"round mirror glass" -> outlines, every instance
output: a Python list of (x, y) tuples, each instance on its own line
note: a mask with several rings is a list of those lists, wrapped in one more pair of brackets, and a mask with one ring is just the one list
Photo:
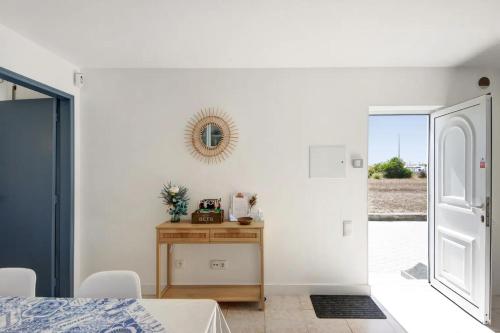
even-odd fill
[(221, 129), (218, 125), (211, 123), (212, 124), (207, 124), (203, 129), (201, 135), (201, 139), (207, 148), (214, 148), (218, 146), (222, 139), (222, 133)]

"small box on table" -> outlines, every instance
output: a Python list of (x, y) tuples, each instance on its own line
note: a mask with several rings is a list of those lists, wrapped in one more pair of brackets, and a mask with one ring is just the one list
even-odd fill
[(192, 213), (192, 223), (195, 224), (213, 224), (222, 223), (224, 220), (224, 210), (217, 211), (205, 212), (198, 210)]

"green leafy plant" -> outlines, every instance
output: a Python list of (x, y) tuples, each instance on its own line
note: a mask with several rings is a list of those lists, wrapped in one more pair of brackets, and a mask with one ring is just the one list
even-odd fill
[(383, 173), (385, 178), (412, 178), (412, 171), (404, 166), (406, 165), (403, 160), (397, 157), (394, 157), (386, 162), (382, 163), (381, 167), (380, 167)]
[(373, 178), (373, 176), (377, 173), (382, 173), (382, 177), (383, 177), (383, 173), (381, 169), (380, 170), (381, 163), (377, 163), (368, 167), (368, 176), (369, 178)]
[[(394, 157), (385, 162), (379, 163), (373, 165), (368, 168), (368, 177), (378, 179), (383, 178), (381, 177), (388, 178), (411, 178), (413, 174), (411, 170), (405, 167), (405, 162), (401, 159), (397, 157)], [(376, 174), (381, 174), (381, 176)]]
[(187, 195), (188, 190), (186, 187), (174, 185), (169, 181), (168, 185), (163, 185), (163, 189), (161, 190), (160, 197), (165, 205), (168, 207), (168, 211), (172, 218), (172, 222), (176, 222), (180, 220), (180, 215), (187, 215), (187, 213), (189, 198)]

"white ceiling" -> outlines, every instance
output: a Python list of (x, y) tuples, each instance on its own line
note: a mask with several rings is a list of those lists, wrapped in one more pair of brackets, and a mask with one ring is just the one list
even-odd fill
[(156, 67), (179, 68), (330, 67), (415, 66), (491, 66), (500, 68), (500, 0), (180, 0), (0, 0), (0, 23), (12, 29), (82, 67)]

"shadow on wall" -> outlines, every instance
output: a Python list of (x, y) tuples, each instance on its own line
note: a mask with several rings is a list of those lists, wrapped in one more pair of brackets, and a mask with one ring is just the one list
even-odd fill
[(464, 61), (455, 67), (469, 67), (495, 69), (500, 69), (500, 41), (495, 44), (491, 46), (486, 48), (472, 57)]
[[(497, 96), (500, 87), (496, 81), (500, 80), (500, 41), (489, 47), (488, 47), (469, 58), (462, 61), (455, 66), (458, 76), (454, 76), (454, 79), (448, 82), (448, 93), (445, 105), (449, 106), (470, 99), (489, 93), (497, 92)], [(477, 81), (483, 76), (490, 78), (490, 86), (487, 88), (480, 88)], [(471, 72), (477, 75), (477, 79), (471, 82), (470, 78), (466, 78)], [(472, 86), (476, 90), (471, 90)], [(465, 78), (460, 79), (461, 75)], [(468, 92), (466, 95), (464, 92)]]

